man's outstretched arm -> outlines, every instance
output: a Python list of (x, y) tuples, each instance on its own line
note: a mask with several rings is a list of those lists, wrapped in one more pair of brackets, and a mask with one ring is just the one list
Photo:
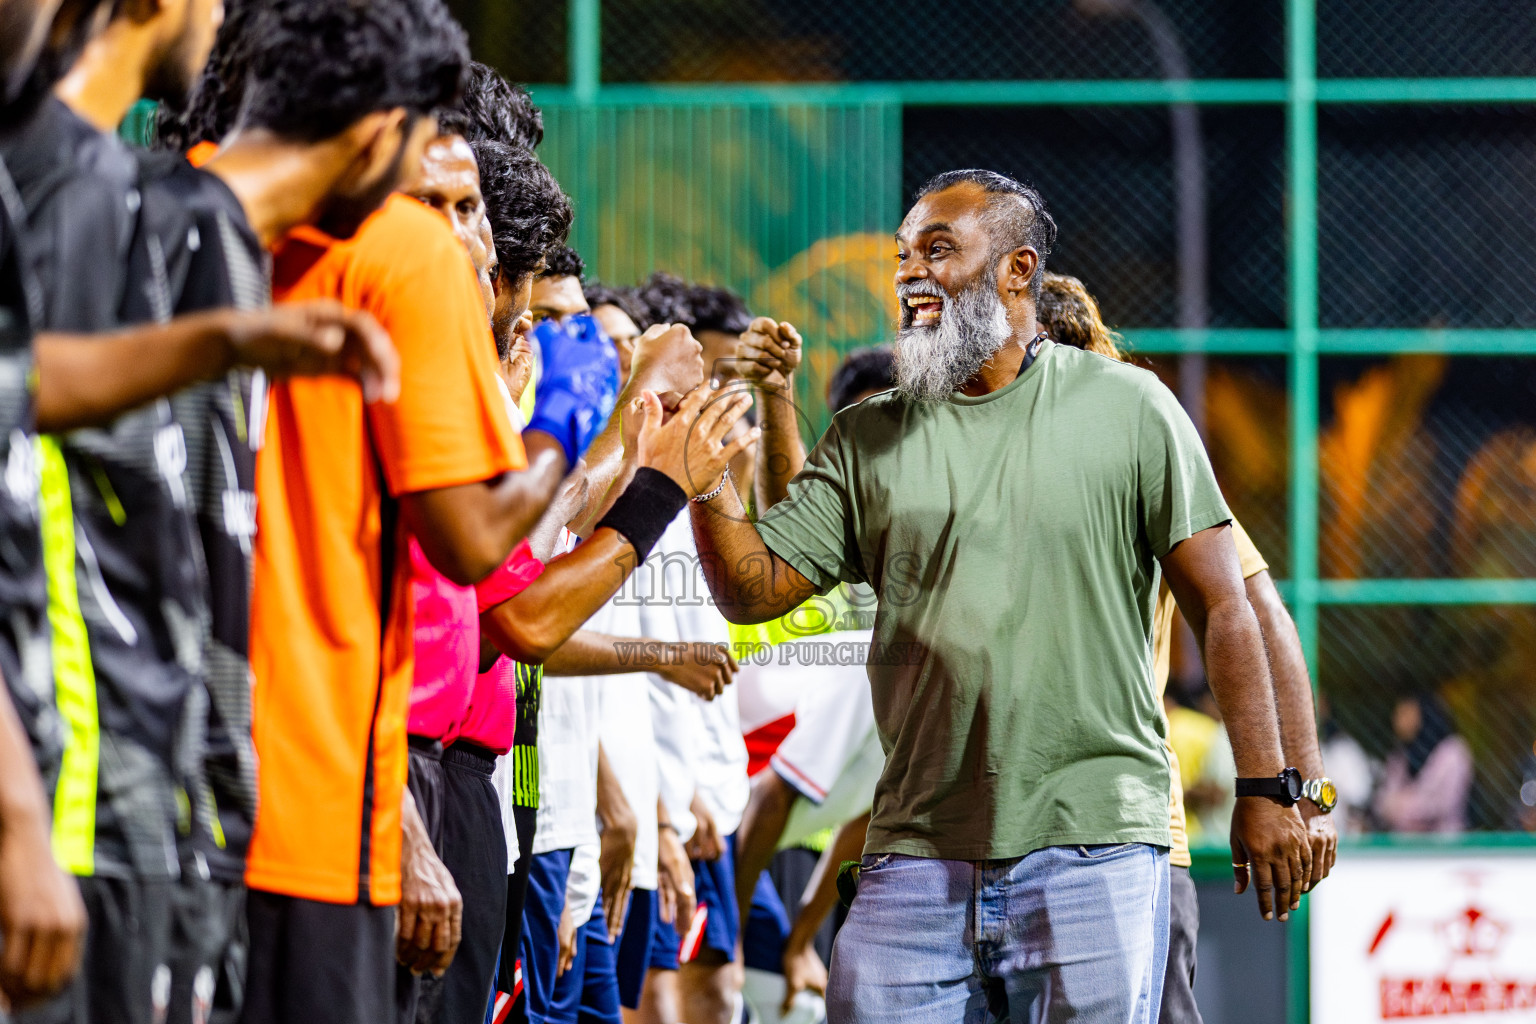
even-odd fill
[(748, 516), (732, 482), (727, 480), (721, 493), (707, 501), (690, 504), (696, 545), (702, 568), (719, 611), (729, 621), (742, 625), (770, 621), (787, 613), (818, 592), (816, 586), (790, 564), (768, 548)]
[[(1175, 546), (1161, 561), (1171, 590), (1199, 642), (1212, 691), (1222, 711), (1240, 777), (1276, 777), (1285, 766), (1272, 682), (1259, 624), (1244, 588), (1240, 565), (1228, 525), (1203, 530)], [(1261, 912), (1266, 919), (1285, 918), (1296, 908), (1310, 878), (1312, 854), (1299, 813), (1266, 797), (1239, 797), (1233, 817), (1231, 841), (1238, 893), (1247, 887), (1250, 864)]]
[(400, 389), (400, 359), (389, 336), (368, 313), (346, 310), (338, 302), (316, 301), (257, 311), (220, 310), (186, 315), (168, 322), (94, 335), (40, 334), (33, 341), (36, 419), (39, 431), (52, 432), (103, 424), (125, 412), (197, 382), (216, 378), (236, 365), (263, 369), (273, 376), (343, 373), (360, 379), (367, 400), (394, 401)]
[(707, 701), (719, 696), (732, 681), (739, 668), (726, 645), (684, 641), (666, 642), (644, 637), (621, 637), (579, 629), (569, 640), (544, 661), (545, 677), (628, 674), (638, 672), (651, 672)]
[[(722, 437), (747, 410), (750, 400), (743, 394), (706, 411), (704, 392), (693, 392), (665, 424), (659, 398), (648, 391), (643, 402), (645, 419), (636, 440), (638, 465), (651, 475), (632, 481), (625, 494), (635, 504), (604, 519), (591, 537), (570, 554), (549, 562), (541, 576), (516, 594), (481, 615), (481, 627), (488, 637), (505, 655), (526, 663), (541, 663), (560, 647), (613, 595), (648, 553), (655, 538), (697, 491), (693, 479), (707, 479), (722, 472), (729, 459), (757, 440), (753, 432), (725, 445)], [(655, 530), (651, 539), (635, 539), (646, 530)], [(648, 522), (634, 521), (637, 513)]]

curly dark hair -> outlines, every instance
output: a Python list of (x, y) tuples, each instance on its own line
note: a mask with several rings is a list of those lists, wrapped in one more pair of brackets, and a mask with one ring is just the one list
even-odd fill
[(547, 278), (570, 276), (582, 280), (585, 272), (585, 264), (580, 255), (566, 244), (560, 244), (551, 247), (546, 254), (546, 267), (539, 276)]
[(472, 142), (489, 140), (529, 149), (535, 149), (543, 139), (544, 127), (542, 113), (522, 86), (510, 83), (490, 66), (472, 60), (465, 71), (462, 92), (458, 102), (437, 112), (442, 134), (457, 134)]
[(624, 312), (638, 325), (644, 317), (644, 308), (635, 288), (610, 286), (599, 282), (590, 282), (583, 285), (584, 296), (590, 308), (595, 309), (603, 305), (612, 305)]
[(468, 53), (466, 36), (441, 0), (268, 0), (249, 15), (241, 38), (229, 41), (227, 74), (243, 77), (243, 96), (238, 97), (238, 124), (264, 128), (287, 138), (316, 141), (334, 136), (369, 113), (400, 107), (415, 115), (425, 115), (456, 101)]
[(895, 386), (895, 358), (893, 348), (883, 345), (856, 349), (850, 352), (833, 373), (828, 386), (828, 409), (834, 413), (848, 406), (856, 396), (870, 390), (885, 390)]
[(1121, 336), (1105, 324), (1097, 301), (1078, 278), (1067, 275), (1048, 273), (1043, 275), (1043, 287), (1036, 314), (1039, 324), (1057, 342), (1094, 352), (1119, 361), (1126, 361), (1126, 355), (1121, 351)]
[(693, 317), (690, 327), (695, 332), (705, 330), (736, 334), (746, 331), (752, 320), (752, 316), (741, 296), (728, 288), (705, 285), (695, 285), (690, 288), (689, 304)]
[(479, 141), (471, 144), (479, 167), (482, 194), (491, 226), (494, 244), (501, 272), (514, 281), (537, 272), (552, 248), (563, 244), (568, 236), (572, 219), (571, 204), (550, 172), (530, 150), (495, 141)]
[(635, 291), (642, 315), (636, 322), (644, 330), (658, 323), (680, 323), (693, 327), (694, 317), (691, 302), (692, 296), (690, 286), (680, 278), (664, 271), (656, 271), (637, 287)]

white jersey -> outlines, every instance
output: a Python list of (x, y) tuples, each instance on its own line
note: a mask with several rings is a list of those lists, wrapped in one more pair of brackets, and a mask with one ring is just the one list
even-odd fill
[[(749, 796), (746, 747), (742, 739), (735, 688), (728, 687), (724, 696), (708, 703), (651, 673), (652, 722), (657, 744), (659, 789), (673, 823), (686, 841), (697, 827), (688, 806), (697, 792), (723, 834), (735, 832)], [(640, 566), (617, 600), (637, 607), (642, 635), (659, 641), (729, 644), (729, 625), (715, 606), (702, 573), (694, 542), (690, 517), (686, 508), (668, 527), (644, 565)]]
[(696, 761), (696, 787), (703, 804), (714, 818), (721, 835), (733, 834), (739, 826), (750, 796), (750, 783), (747, 772), (748, 758), (739, 719), (737, 690), (732, 686), (710, 703), (693, 697), (700, 704), (699, 717), (702, 726), (701, 743)]
[(660, 800), (665, 804), (670, 822), (684, 843), (691, 839), (698, 826), (690, 808), (695, 789), (694, 740), (701, 730), (694, 701), (690, 695), (655, 674), (648, 674), (653, 736), (656, 748), (658, 793)]
[(544, 677), (539, 714), (539, 804), (533, 851), (535, 855), (596, 842), (596, 783), (600, 694), (598, 679), (592, 677)]
[[(597, 677), (554, 677), (544, 676), (539, 711), (539, 805), (533, 851), (534, 855), (596, 843), (596, 785), (601, 691)], [(574, 538), (562, 529), (558, 550), (563, 554), (574, 546)], [(506, 812), (504, 799), (504, 821), (512, 817)]]
[[(638, 672), (591, 678), (599, 697), (597, 731), (603, 751), (638, 825), (631, 881), (637, 889), (653, 890), (657, 887), (658, 863), (657, 809), (658, 793), (657, 754), (651, 719), (649, 688), (646, 675)], [(637, 638), (641, 636), (636, 608), (610, 601), (582, 627), (586, 630), (618, 637)]]
[(590, 921), (600, 910), (598, 899), (601, 887), (600, 866), (600, 849), (597, 841), (590, 841), (576, 847), (573, 851), (567, 878), (566, 897), (566, 908), (570, 913), (574, 926), (579, 929)]

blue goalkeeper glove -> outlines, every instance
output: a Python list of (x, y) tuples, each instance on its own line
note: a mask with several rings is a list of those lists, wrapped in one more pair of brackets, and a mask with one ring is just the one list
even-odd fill
[(571, 468), (603, 429), (616, 404), (619, 387), (619, 364), (614, 346), (593, 318), (583, 314), (567, 318), (563, 324), (548, 318), (535, 326), (530, 336), (539, 349), (542, 371), (536, 387), (535, 407), (526, 429), (545, 431), (558, 440), (564, 451)]

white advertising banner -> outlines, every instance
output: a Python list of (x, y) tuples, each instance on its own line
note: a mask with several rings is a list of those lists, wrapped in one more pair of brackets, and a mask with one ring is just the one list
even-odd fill
[(1364, 1024), (1368, 1022), (1420, 1020), (1498, 1022), (1536, 1022), (1536, 854), (1342, 854), (1330, 876), (1310, 898), (1311, 1024)]

